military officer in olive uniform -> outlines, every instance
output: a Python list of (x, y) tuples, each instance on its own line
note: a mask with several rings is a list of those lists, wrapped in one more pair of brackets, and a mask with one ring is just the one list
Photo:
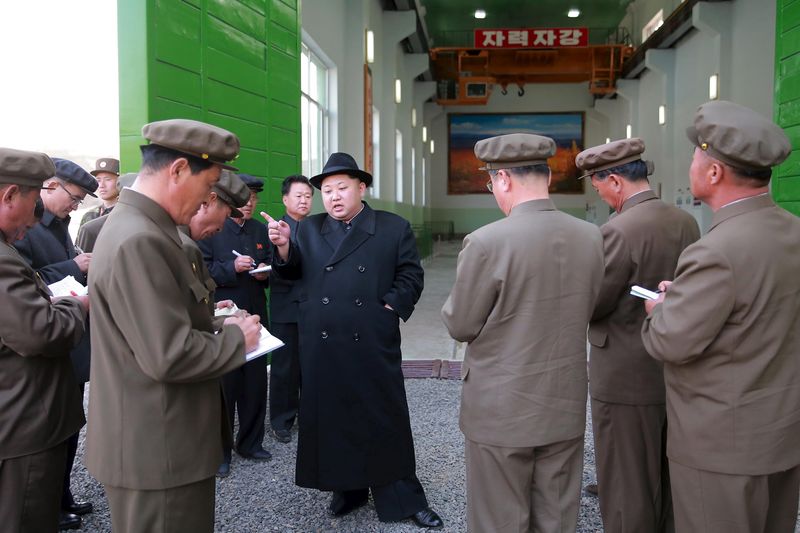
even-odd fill
[(372, 210), (362, 199), (373, 177), (359, 168), (350, 154), (333, 153), (320, 174), (311, 178), (310, 183), (320, 190), (327, 213), (313, 215), (300, 222), (290, 245), (291, 228), (286, 221), (269, 219), (270, 237), (279, 254), (274, 257), (273, 268), (282, 277), (299, 281), (299, 331), (302, 390), (300, 410), (296, 481), (299, 486), (334, 492), (328, 511), (333, 516), (342, 516), (367, 503), (370, 490), (380, 521), (395, 521), (410, 518), (420, 527), (443, 527), (442, 519), (430, 508), (416, 471), (413, 441), (401, 367), (399, 319), (408, 320), (423, 289), (423, 274), (410, 223), (395, 214)]
[[(68, 232), (71, 211), (76, 210), (87, 194), (93, 197), (98, 185), (94, 178), (80, 166), (69, 160), (54, 158), (55, 174), (44, 183), (48, 188), (42, 195), (45, 211), (41, 219), (23, 238), (16, 241), (14, 245), (48, 285), (71, 275), (81, 284), (86, 285), (91, 255), (76, 249)], [(80, 516), (93, 511), (92, 503), (75, 500), (71, 490), (71, 472), (77, 450), (79, 437), (77, 433), (69, 440), (67, 461), (65, 465), (61, 528), (79, 528), (81, 524)], [(89, 378), (90, 356), (90, 337), (87, 324), (87, 332), (70, 354), (81, 391), (82, 398), (85, 385)]]
[(658, 287), (666, 292), (645, 305), (650, 315), (643, 324), (642, 333), (645, 349), (664, 365), (668, 424), (667, 449), (677, 532), (752, 532), (787, 533), (795, 531), (800, 487), (800, 288), (800, 219), (777, 206), (768, 194), (772, 168), (784, 161), (793, 149), (785, 133), (767, 118), (745, 107), (726, 101), (713, 101), (699, 106), (687, 134), (695, 149), (689, 172), (692, 194), (710, 207), (714, 213), (710, 231), (680, 255), (673, 282), (663, 281)]
[(575, 165), (585, 173), (600, 196), (617, 214), (602, 226), (605, 268), (601, 289), (589, 328), (591, 409), (601, 512), (605, 531), (637, 533), (644, 532), (668, 532), (674, 530), (667, 460), (665, 447), (666, 427), (665, 393), (662, 365), (648, 355), (641, 341), (641, 327), (646, 315), (640, 300), (628, 294), (632, 284), (654, 289), (661, 280), (672, 276), (681, 252), (700, 237), (697, 223), (689, 213), (659, 200), (651, 188), (647, 177), (653, 170), (652, 164), (641, 159), (646, 144), (638, 138), (620, 140), (585, 150), (577, 155)]
[(151, 143), (142, 147), (142, 167), (133, 189), (124, 189), (97, 242), (89, 287), (94, 355), (85, 459), (89, 472), (105, 486), (115, 533), (155, 531), (168, 532), (213, 532), (214, 522), (214, 474), (221, 460), (225, 431), (223, 405), (218, 378), (246, 362), (245, 353), (257, 345), (260, 329), (259, 317), (228, 317), (217, 334), (212, 333), (208, 288), (199, 282), (182, 247), (177, 225), (188, 224), (217, 181), (222, 167), (238, 154), (239, 138), (226, 130), (192, 120), (174, 119), (146, 124), (141, 133)]
[[(75, 240), (76, 248), (81, 250), (86, 253), (91, 253), (93, 249), (100, 231), (108, 218), (108, 214), (106, 214), (88, 221), (80, 226)], [(117, 186), (120, 191), (126, 187), (131, 187), (135, 181), (137, 173), (126, 173), (119, 177), (116, 181)]]
[(4, 148), (0, 148), (0, 306), (5, 312), (0, 329), (0, 529), (22, 533), (54, 533), (58, 527), (68, 439), (77, 434), (84, 423), (81, 397), (69, 357), (69, 350), (83, 336), (88, 297), (53, 298), (42, 279), (12, 245), (34, 222), (34, 208), (44, 181), (55, 175), (56, 170), (50, 158), (44, 154)]
[(102, 205), (85, 213), (80, 222), (81, 227), (88, 222), (95, 219), (106, 215), (110, 213), (117, 201), (119, 193), (118, 180), (120, 176), (120, 165), (119, 160), (112, 158), (99, 158), (95, 164), (95, 169), (89, 173), (96, 178), (98, 186), (96, 192), (97, 196), (103, 201)]

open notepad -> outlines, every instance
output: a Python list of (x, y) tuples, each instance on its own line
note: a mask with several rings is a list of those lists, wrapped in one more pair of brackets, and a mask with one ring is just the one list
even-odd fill
[(630, 294), (637, 297), (648, 300), (654, 300), (658, 299), (660, 293), (649, 290), (639, 286), (635, 285), (631, 287)]
[(73, 276), (70, 275), (57, 282), (47, 285), (53, 296), (58, 297), (76, 295), (80, 296), (88, 294), (88, 288), (76, 280)]
[(271, 334), (266, 328), (262, 326), (261, 329), (258, 345), (252, 350), (246, 354), (246, 360), (249, 361), (266, 354), (279, 348), (284, 346), (284, 342)]

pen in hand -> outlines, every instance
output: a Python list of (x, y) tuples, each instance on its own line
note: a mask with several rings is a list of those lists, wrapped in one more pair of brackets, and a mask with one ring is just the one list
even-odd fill
[[(235, 250), (232, 250), (232, 253), (237, 257), (241, 257), (244, 255), (242, 254), (241, 254)], [(255, 261), (251, 261), (252, 266), (254, 269), (257, 265)]]

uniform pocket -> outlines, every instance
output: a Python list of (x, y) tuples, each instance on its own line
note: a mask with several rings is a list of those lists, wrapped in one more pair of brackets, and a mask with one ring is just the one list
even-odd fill
[(588, 340), (591, 345), (596, 347), (601, 348), (605, 346), (607, 341), (607, 334), (605, 331), (601, 331), (595, 328), (590, 327), (588, 333)]

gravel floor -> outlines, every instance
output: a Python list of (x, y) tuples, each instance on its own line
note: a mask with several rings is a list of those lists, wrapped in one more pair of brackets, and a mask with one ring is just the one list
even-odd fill
[[(291, 444), (280, 444), (267, 435), (264, 445), (273, 455), (271, 462), (261, 463), (246, 460), (234, 455), (231, 476), (217, 482), (216, 511), (216, 531), (235, 533), (284, 532), (420, 532), (410, 521), (389, 524), (378, 522), (372, 503), (347, 516), (335, 520), (327, 516), (326, 510), (330, 495), (322, 492), (299, 488), (294, 483), (296, 432)], [(463, 434), (458, 430), (458, 409), (461, 385), (459, 381), (428, 379), (411, 379), (406, 381), (418, 465), (417, 473), (425, 488), (430, 504), (443, 518), (446, 532), (466, 532), (465, 512), (466, 508)], [(86, 516), (82, 532), (111, 532), (109, 511), (101, 485), (91, 477), (81, 463), (84, 443), (82, 434), (73, 479), (73, 491), (77, 499), (92, 501), (96, 511)], [(596, 498), (583, 496), (579, 522), (579, 532), (602, 531)], [(591, 438), (588, 438), (585, 455), (584, 483), (594, 482), (594, 459)]]

